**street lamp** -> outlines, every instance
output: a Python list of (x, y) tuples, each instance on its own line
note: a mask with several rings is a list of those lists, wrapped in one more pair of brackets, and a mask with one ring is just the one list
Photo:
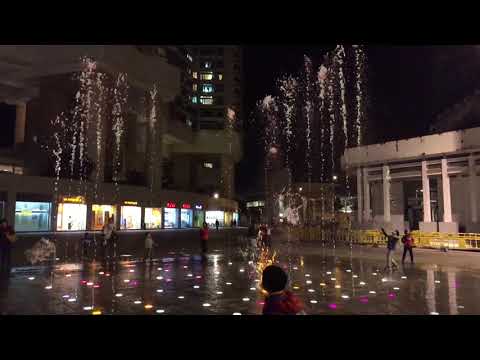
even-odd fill
[(338, 178), (338, 176), (337, 175), (333, 175), (332, 179), (334, 180), (332, 181), (336, 181)]
[(219, 198), (219, 194), (218, 193), (214, 193), (213, 196), (216, 200), (217, 199)]
[(299, 187), (299, 188), (300, 193), (303, 189), (302, 187)]

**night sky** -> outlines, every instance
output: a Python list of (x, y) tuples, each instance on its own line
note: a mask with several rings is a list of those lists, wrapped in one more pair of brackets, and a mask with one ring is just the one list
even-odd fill
[[(369, 143), (381, 142), (418, 136), (426, 134), (431, 124), (439, 113), (471, 94), (480, 83), (480, 53), (479, 46), (367, 46), (366, 51), (368, 66), (368, 95), (370, 104), (368, 120), (371, 129), (367, 136)], [(257, 101), (266, 95), (274, 93), (275, 81), (281, 74), (296, 73), (302, 66), (304, 54), (310, 56), (315, 64), (319, 64), (325, 53), (333, 49), (332, 45), (318, 46), (245, 46), (244, 51), (245, 93), (245, 127), (244, 158), (238, 166), (236, 180), (239, 196), (262, 191), (263, 177), (263, 153), (261, 141), (261, 131), (251, 120), (251, 114)]]

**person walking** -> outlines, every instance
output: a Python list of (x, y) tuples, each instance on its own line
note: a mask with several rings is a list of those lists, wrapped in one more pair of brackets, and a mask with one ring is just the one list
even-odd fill
[(394, 268), (398, 268), (398, 264), (395, 260), (394, 258), (394, 254), (396, 247), (397, 242), (399, 241), (400, 235), (400, 234), (398, 230), (392, 232), (389, 236), (383, 228), (382, 227), (382, 232), (387, 239), (387, 262), (386, 267), (388, 270), (392, 270), (392, 263)]
[(16, 237), (15, 233), (13, 229), (8, 223), (6, 219), (1, 219), (0, 222), (0, 272), (3, 274), (9, 274), (11, 266), (11, 257), (12, 245), (15, 241)]
[(401, 240), (404, 245), (404, 249), (402, 259), (402, 265), (405, 261), (405, 259), (407, 252), (409, 252), (412, 265), (414, 262), (413, 253), (414, 239), (410, 232), (406, 230), (405, 229), (405, 233)]
[(145, 238), (145, 248), (144, 259), (145, 263), (148, 259), (151, 263), (153, 260), (152, 255), (153, 245), (154, 245), (152, 236), (150, 232), (147, 232)]
[(218, 219), (216, 219), (215, 224), (216, 229), (218, 232), (219, 228), (220, 223), (219, 223)]
[(203, 225), (201, 229), (200, 230), (200, 238), (201, 244), (202, 258), (205, 259), (208, 250), (207, 243), (209, 235), (208, 223), (204, 222), (203, 221)]
[(113, 218), (112, 216), (104, 226), (103, 228), (104, 244), (103, 242), (104, 247), (105, 261), (108, 257), (109, 258), (114, 256), (115, 238), (116, 236), (113, 222)]

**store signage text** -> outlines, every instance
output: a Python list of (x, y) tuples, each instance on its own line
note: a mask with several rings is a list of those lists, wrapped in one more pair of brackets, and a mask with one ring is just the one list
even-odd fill
[(187, 203), (183, 204), (182, 203), (182, 208), (185, 209), (191, 209), (191, 205)]
[(63, 203), (76, 203), (83, 204), (85, 201), (84, 197), (80, 196), (76, 196), (78, 197), (64, 197), (63, 199)]
[(173, 202), (167, 202), (166, 207), (169, 208), (176, 208), (176, 204)]
[(124, 201), (124, 205), (128, 205), (137, 206), (138, 204), (138, 202), (134, 201)]

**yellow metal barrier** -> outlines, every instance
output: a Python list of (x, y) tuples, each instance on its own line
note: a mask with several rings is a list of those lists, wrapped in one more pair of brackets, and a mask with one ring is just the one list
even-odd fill
[[(293, 236), (302, 241), (351, 242), (355, 244), (378, 246), (382, 246), (386, 245), (386, 239), (380, 230), (347, 230), (339, 229), (335, 230), (329, 229), (323, 229), (319, 227), (296, 227), (289, 229), (289, 233)], [(418, 231), (412, 231), (411, 233), (414, 240), (414, 245), (419, 248), (442, 248), (468, 250), (480, 250), (480, 234), (476, 233), (443, 233), (435, 232), (429, 233)]]

